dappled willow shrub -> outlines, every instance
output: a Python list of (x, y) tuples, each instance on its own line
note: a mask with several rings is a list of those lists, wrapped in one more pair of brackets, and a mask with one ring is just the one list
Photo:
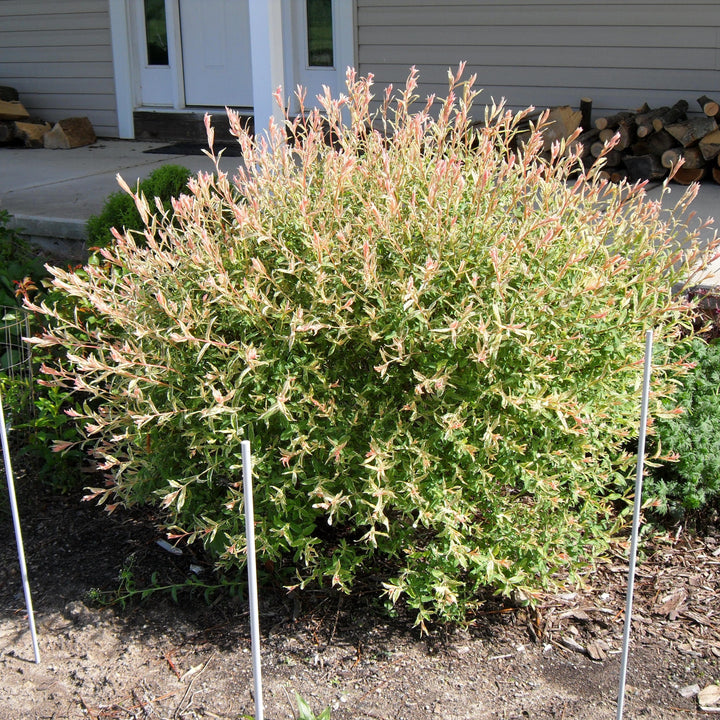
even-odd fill
[(53, 269), (55, 288), (88, 302), (102, 322), (91, 328), (63, 309), (34, 308), (55, 317), (53, 329), (37, 342), (62, 348), (66, 357), (45, 371), (56, 383), (95, 396), (78, 418), (108, 480), (95, 494), (102, 502), (153, 503), (164, 509), (168, 533), (203, 542), (225, 570), (244, 565), (240, 440), (251, 439), (255, 453), (257, 529), (260, 558), (290, 585), (325, 581), (349, 592), (359, 572), (380, 575), (390, 599), (405, 598), (422, 624), (428, 617), (461, 618), (487, 588), (532, 598), (560, 571), (575, 571), (601, 552), (618, 523), (615, 511), (628, 491), (625, 441), (636, 432), (645, 330), (654, 326), (659, 340), (653, 392), (662, 397), (677, 369), (662, 354), (687, 310), (668, 290), (700, 257), (692, 238), (678, 251), (673, 240), (687, 231), (680, 219), (646, 198), (642, 187), (610, 186), (581, 171), (574, 152), (559, 144), (545, 158), (539, 129), (519, 152), (512, 149), (522, 114), (489, 107), (482, 127), (469, 124), (473, 85), (452, 77), (448, 99), (413, 110), (415, 72), (400, 93), (387, 92), (373, 115), (372, 81), (349, 74), (347, 96), (320, 98), (321, 106), (256, 141), (229, 115), (245, 159), (236, 176), (202, 174), (190, 181), (190, 192), (174, 201), (172, 223), (136, 199), (148, 228), (143, 243), (129, 233), (80, 275)]

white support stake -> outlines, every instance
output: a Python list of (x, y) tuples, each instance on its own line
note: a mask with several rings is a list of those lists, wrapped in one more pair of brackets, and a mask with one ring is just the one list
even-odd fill
[(241, 449), (244, 496), (247, 554), (248, 586), (250, 617), (251, 643), (254, 689), (255, 711), (255, 720), (264, 720), (260, 652), (259, 615), (255, 545), (251, 449), (249, 441), (241, 441)]
[(19, 562), (27, 612), (32, 641), (35, 662), (40, 664), (40, 656), (30, 589), (28, 578), (18, 510), (7, 435), (2, 398), (0, 393), (0, 438), (2, 445), (5, 471), (8, 488)]
[(645, 357), (641, 407), (641, 417), (639, 431), (633, 518), (632, 527), (628, 577), (628, 582), (622, 651), (619, 688), (616, 720), (622, 720), (624, 707), (625, 689), (631, 627), (635, 571), (642, 495), (644, 457), (649, 396), (652, 354), (653, 332), (649, 330), (646, 334)]

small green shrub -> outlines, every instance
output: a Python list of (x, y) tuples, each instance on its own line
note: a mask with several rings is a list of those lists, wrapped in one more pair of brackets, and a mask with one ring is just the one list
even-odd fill
[(77, 425), (71, 417), (78, 399), (74, 394), (53, 386), (36, 386), (34, 394), (35, 416), (25, 425), (29, 435), (22, 453), (35, 459), (39, 479), (56, 492), (67, 493), (79, 491), (87, 482), (87, 472), (92, 469), (88, 456), (81, 448), (82, 438)]
[(154, 216), (145, 198), (135, 197), (148, 226), (145, 245), (129, 232), (81, 274), (53, 269), (55, 289), (83, 301), (100, 321), (93, 326), (60, 305), (30, 306), (54, 321), (40, 343), (64, 354), (47, 371), (52, 382), (95, 399), (77, 415), (108, 482), (92, 494), (102, 502), (151, 503), (163, 509), (172, 536), (201, 541), (225, 571), (243, 567), (245, 558), (239, 442), (251, 439), (255, 456), (258, 554), (262, 563), (291, 586), (327, 582), (350, 593), (357, 573), (375, 573), (393, 603), (403, 597), (422, 624), (430, 617), (462, 619), (487, 589), (531, 599), (563, 573), (579, 571), (604, 550), (621, 524), (635, 462), (623, 449), (637, 431), (645, 331), (654, 327), (657, 341), (653, 389), (656, 405), (684, 367), (667, 355), (691, 309), (669, 289), (704, 258), (681, 216), (689, 194), (670, 215), (645, 197), (643, 186), (610, 185), (583, 171), (574, 150), (557, 143), (546, 156), (540, 126), (518, 151), (513, 144), (525, 114), (488, 107), (484, 127), (471, 127), (472, 86), (455, 77), (435, 119), (428, 105), (413, 112), (415, 73), (403, 91), (387, 96), (374, 117), (371, 80), (348, 76), (348, 94), (271, 131), (269, 142), (256, 143), (229, 114), (246, 162), (232, 183), (224, 172), (190, 179), (189, 192), (173, 202), (174, 217)]
[[(105, 247), (113, 240), (111, 229), (116, 228), (119, 232), (132, 231), (142, 231), (145, 226), (133, 198), (123, 191), (118, 191), (109, 196), (100, 214), (89, 218), (87, 225), (89, 247)], [(187, 168), (177, 165), (164, 165), (155, 170), (138, 185), (137, 192), (153, 203), (155, 198), (159, 199), (164, 212), (170, 211), (171, 199), (187, 191), (187, 182), (191, 172)]]
[(720, 344), (716, 341), (709, 343), (695, 336), (689, 348), (683, 346), (682, 354), (677, 352), (678, 360), (687, 360), (693, 367), (683, 378), (678, 391), (667, 406), (672, 414), (661, 417), (655, 423), (656, 451), (674, 461), (662, 463), (653, 469), (645, 486), (646, 496), (656, 499), (659, 514), (681, 515), (686, 510), (697, 510), (713, 500), (720, 494)]

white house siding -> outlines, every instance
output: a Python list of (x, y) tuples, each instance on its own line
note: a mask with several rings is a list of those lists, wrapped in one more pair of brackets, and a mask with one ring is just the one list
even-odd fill
[(448, 67), (467, 60), (467, 74), (477, 73), (477, 87), (484, 89), (479, 101), (505, 98), (511, 107), (577, 105), (581, 97), (592, 97), (595, 113), (634, 108), (646, 101), (651, 106), (672, 104), (683, 97), (692, 104), (701, 93), (720, 98), (720, 2), (716, 0), (605, 0), (601, 2), (586, 0), (450, 0), (357, 0), (358, 66), (361, 74), (373, 73), (378, 86), (403, 84), (412, 64), (420, 70), (421, 97), (431, 93), (446, 95)]
[(88, 116), (99, 136), (117, 136), (118, 132), (108, 0), (0, 0), (0, 85), (10, 85), (19, 91), (21, 100), (30, 113), (51, 121), (73, 116)]

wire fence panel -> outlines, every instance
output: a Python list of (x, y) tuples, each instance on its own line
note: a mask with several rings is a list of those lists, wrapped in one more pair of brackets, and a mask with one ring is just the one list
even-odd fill
[(31, 420), (34, 416), (34, 401), (33, 368), (31, 346), (23, 340), (31, 335), (31, 315), (25, 308), (0, 306), (0, 389), (4, 390), (6, 419), (9, 429), (17, 424)]

